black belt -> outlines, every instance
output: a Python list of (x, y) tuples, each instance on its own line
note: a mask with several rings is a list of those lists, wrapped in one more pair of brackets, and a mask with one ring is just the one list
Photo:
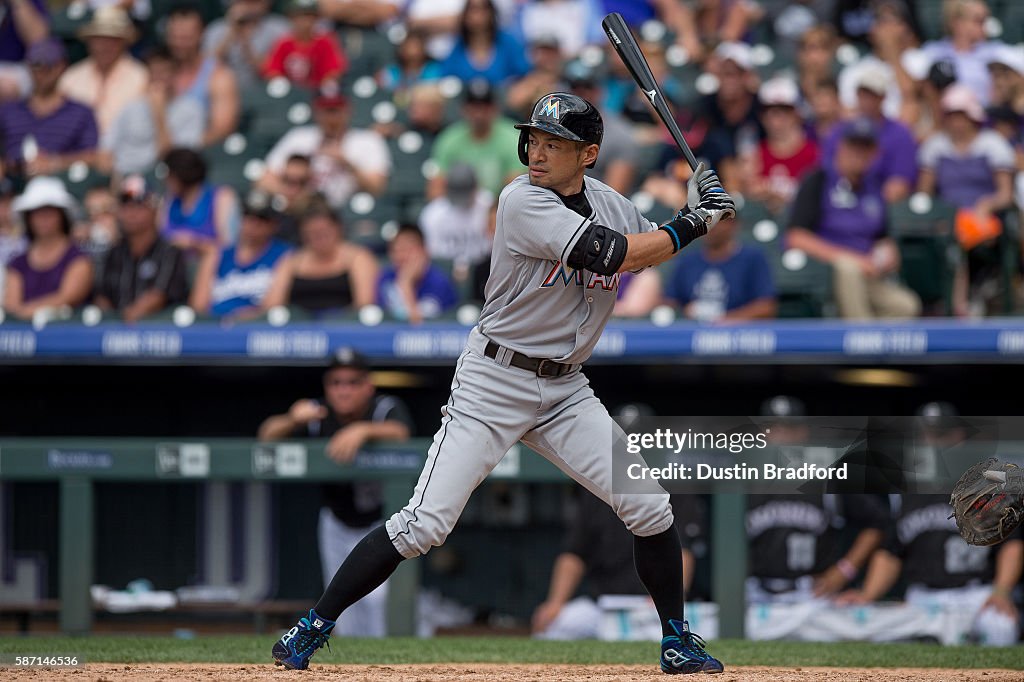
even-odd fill
[[(535, 359), (514, 351), (510, 351), (511, 355), (510, 365), (519, 368), (534, 372), (537, 376), (549, 378), (562, 376), (573, 371), (576, 365), (561, 363), (546, 359)], [(484, 353), (489, 358), (495, 358), (502, 347), (492, 341), (488, 341)]]

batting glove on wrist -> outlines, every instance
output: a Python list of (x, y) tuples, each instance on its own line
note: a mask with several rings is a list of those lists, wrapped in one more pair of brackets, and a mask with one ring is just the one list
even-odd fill
[(712, 229), (720, 220), (736, 216), (735, 205), (731, 196), (725, 192), (717, 175), (713, 170), (707, 168), (705, 162), (700, 162), (688, 183), (687, 190), (688, 199), (687, 203), (690, 210), (691, 222), (698, 220), (704, 224), (708, 230)]

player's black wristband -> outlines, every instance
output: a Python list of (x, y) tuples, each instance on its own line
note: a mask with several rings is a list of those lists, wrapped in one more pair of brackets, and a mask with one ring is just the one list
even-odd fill
[(692, 212), (684, 214), (680, 211), (673, 219), (659, 228), (666, 231), (672, 239), (674, 249), (672, 253), (676, 253), (694, 240), (707, 234), (707, 226), (698, 213)]

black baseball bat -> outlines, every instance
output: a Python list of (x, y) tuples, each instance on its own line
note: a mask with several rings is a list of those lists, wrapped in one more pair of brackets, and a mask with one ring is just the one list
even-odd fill
[(696, 159), (672, 115), (660, 85), (656, 80), (644, 55), (621, 15), (617, 13), (610, 13), (602, 20), (602, 26), (609, 40), (637, 84), (649, 100), (663, 123), (688, 162), (692, 170), (696, 170), (698, 164)]

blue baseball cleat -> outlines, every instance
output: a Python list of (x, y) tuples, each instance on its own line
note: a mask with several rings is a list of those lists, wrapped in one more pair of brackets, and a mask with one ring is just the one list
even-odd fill
[(669, 624), (677, 634), (666, 636), (662, 639), (660, 663), (661, 669), (665, 674), (721, 673), (725, 670), (722, 663), (706, 652), (704, 639), (689, 630), (687, 621), (670, 620)]
[(310, 659), (317, 650), (327, 644), (329, 639), (329, 634), (335, 625), (335, 621), (331, 621), (319, 616), (311, 609), (307, 617), (300, 618), (297, 624), (282, 636), (273, 646), (272, 653), (275, 660), (275, 665), (280, 665), (288, 669), (303, 670), (307, 668)]

